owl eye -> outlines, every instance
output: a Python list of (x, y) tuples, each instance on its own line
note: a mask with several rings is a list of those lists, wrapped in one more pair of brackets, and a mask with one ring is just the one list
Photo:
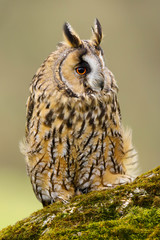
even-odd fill
[(77, 66), (76, 71), (79, 75), (84, 75), (87, 71), (86, 67), (78, 67)]

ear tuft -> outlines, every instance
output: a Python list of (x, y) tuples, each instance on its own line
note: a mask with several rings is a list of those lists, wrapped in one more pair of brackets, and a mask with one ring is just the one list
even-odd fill
[(97, 46), (97, 48), (100, 44), (102, 39), (102, 34), (103, 36), (102, 32), (102, 28), (100, 23), (98, 19), (96, 17), (95, 21), (94, 28), (92, 28), (92, 34), (93, 32), (92, 39), (93, 43), (94, 41), (95, 46)]
[(69, 23), (65, 23), (63, 29), (64, 37), (66, 41), (71, 47), (78, 48), (82, 43), (79, 37), (72, 28), (70, 24)]

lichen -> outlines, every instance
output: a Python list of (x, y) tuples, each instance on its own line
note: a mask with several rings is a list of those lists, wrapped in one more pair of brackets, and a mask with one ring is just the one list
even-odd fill
[(97, 191), (75, 197), (69, 203), (65, 204), (58, 202), (44, 208), (34, 213), (29, 217), (17, 222), (14, 226), (9, 226), (0, 232), (0, 240), (21, 240), (30, 239), (39, 240), (58, 239), (62, 240), (71, 239), (135, 239), (160, 239), (160, 167), (155, 169), (138, 177), (133, 183), (119, 186), (115, 188), (97, 192)]

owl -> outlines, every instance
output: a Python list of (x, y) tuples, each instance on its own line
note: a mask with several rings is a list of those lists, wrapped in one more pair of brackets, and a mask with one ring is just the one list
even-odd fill
[(26, 159), (27, 169), (35, 195), (44, 206), (51, 204), (56, 201), (68, 202), (68, 200), (74, 196), (96, 190), (102, 190), (130, 182), (134, 179), (134, 170), (136, 169), (137, 155), (132, 143), (131, 131), (122, 127), (121, 120), (121, 115), (119, 103), (117, 97), (118, 87), (112, 73), (105, 64), (103, 51), (100, 45), (102, 38), (102, 29), (99, 21), (96, 18), (92, 32), (92, 36), (90, 40), (81, 40), (79, 36), (72, 28), (69, 23), (65, 23), (63, 28), (64, 42), (59, 43), (56, 51), (52, 52), (39, 68), (33, 78), (30, 88), (30, 95), (27, 101), (26, 132), (23, 146), (21, 147)]

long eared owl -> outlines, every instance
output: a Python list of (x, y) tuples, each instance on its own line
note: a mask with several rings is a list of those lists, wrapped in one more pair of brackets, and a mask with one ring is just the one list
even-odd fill
[(99, 22), (96, 18), (92, 32), (92, 36), (90, 40), (81, 40), (69, 24), (65, 22), (63, 30), (65, 41), (58, 44), (57, 50), (50, 54), (37, 71), (33, 78), (30, 88), (30, 95), (27, 102), (27, 112), (26, 135), (22, 151), (25, 154), (28, 172), (35, 194), (44, 206), (59, 200), (65, 202), (75, 195), (89, 192), (89, 191), (106, 189), (110, 187), (132, 181), (134, 177), (133, 172), (137, 161), (136, 152), (133, 147), (131, 137), (131, 131), (122, 127), (121, 122), (121, 116), (119, 104), (117, 98), (118, 87), (112, 73), (105, 65), (103, 52), (100, 46), (102, 38), (102, 30)]

